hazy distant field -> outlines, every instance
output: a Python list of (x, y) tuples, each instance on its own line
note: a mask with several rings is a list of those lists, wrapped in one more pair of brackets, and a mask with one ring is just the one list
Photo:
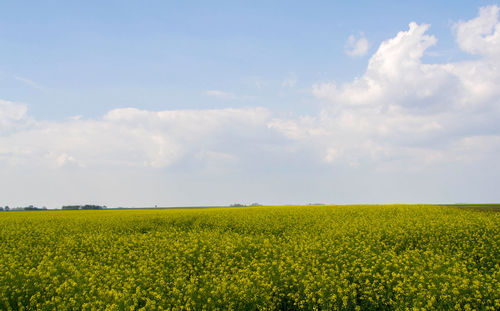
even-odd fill
[(13, 212), (0, 212), (0, 310), (107, 309), (111, 310), (202, 309), (231, 309), (240, 310), (273, 309), (287, 310), (302, 309), (344, 309), (349, 310), (404, 309), (409, 306), (429, 309), (500, 310), (500, 213), (444, 206), (304, 206), (203, 209)]

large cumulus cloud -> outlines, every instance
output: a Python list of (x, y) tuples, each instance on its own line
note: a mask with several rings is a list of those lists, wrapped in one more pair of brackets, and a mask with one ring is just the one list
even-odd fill
[(424, 63), (422, 59), (427, 49), (437, 43), (437, 39), (428, 33), (430, 25), (410, 23), (408, 29), (381, 43), (377, 51), (370, 59), (365, 73), (351, 82), (340, 84), (332, 82), (319, 83), (313, 86), (313, 94), (326, 102), (319, 116), (297, 120), (277, 120), (271, 125), (299, 143), (306, 143), (317, 150), (325, 162), (358, 164), (364, 162), (376, 165), (381, 161), (393, 160), (394, 165), (402, 159), (405, 166), (420, 165), (443, 161), (458, 161), (497, 156), (492, 152), (499, 143), (500, 129), (497, 124), (500, 119), (500, 59), (497, 52), (499, 44), (500, 28), (498, 20), (498, 7), (492, 6), (481, 9), (478, 17), (470, 21), (460, 22), (455, 26), (458, 44), (465, 52), (480, 54), (476, 60), (441, 64)]

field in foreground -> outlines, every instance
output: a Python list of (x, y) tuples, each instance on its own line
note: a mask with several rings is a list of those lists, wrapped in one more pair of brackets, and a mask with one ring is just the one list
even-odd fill
[(81, 310), (96, 310), (227, 309), (244, 310), (267, 309), (289, 310), (300, 309), (390, 310), (411, 307), (430, 309), (500, 310), (500, 213), (492, 211), (483, 212), (446, 206), (394, 206), (305, 206), (202, 209), (9, 212), (0, 213), (0, 309), (5, 310)]

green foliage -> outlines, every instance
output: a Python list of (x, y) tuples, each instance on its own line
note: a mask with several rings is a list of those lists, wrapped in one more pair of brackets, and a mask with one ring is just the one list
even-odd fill
[(94, 205), (90, 205), (86, 204), (88, 205), (70, 205), (62, 206), (61, 210), (98, 210), (103, 209), (106, 207), (104, 206)]
[(66, 206), (62, 206), (62, 208), (60, 209), (65, 210), (78, 210), (80, 209), (80, 205), (70, 205)]
[(484, 212), (440, 206), (299, 206), (295, 207), (251, 207), (224, 209), (66, 211), (19, 213), (4, 213), (0, 221), (0, 310), (127, 310), (198, 309), (269, 310), (404, 310), (408, 308), (427, 309), (500, 310), (500, 213)]

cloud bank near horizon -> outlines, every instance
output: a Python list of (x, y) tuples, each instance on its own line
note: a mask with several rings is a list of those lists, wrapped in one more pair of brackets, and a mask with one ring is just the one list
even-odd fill
[[(410, 23), (409, 28), (382, 42), (370, 58), (364, 74), (347, 83), (321, 82), (312, 86), (312, 95), (324, 104), (318, 115), (306, 115), (293, 118), (276, 117), (268, 108), (259, 107), (193, 110), (150, 111), (133, 108), (114, 109), (98, 119), (75, 118), (62, 122), (52, 122), (32, 119), (25, 104), (0, 100), (0, 166), (7, 171), (24, 171), (41, 176), (50, 171), (64, 170), (83, 175), (92, 170), (111, 175), (124, 170), (144, 171), (146, 175), (154, 174), (167, 175), (172, 172), (187, 171), (192, 175), (257, 174), (261, 179), (272, 174), (302, 179), (303, 170), (299, 167), (327, 167), (335, 171), (335, 180), (339, 181), (353, 170), (360, 169), (391, 178), (396, 175), (428, 170), (445, 165), (453, 170), (491, 163), (491, 170), (498, 172), (497, 160), (500, 155), (500, 69), (500, 27), (498, 6), (481, 7), (476, 18), (455, 23), (454, 30), (458, 47), (464, 52), (476, 56), (473, 60), (449, 63), (426, 63), (421, 60), (428, 49), (437, 44), (437, 38), (428, 33), (430, 25)], [(208, 90), (207, 95), (227, 97), (229, 93)], [(284, 174), (278, 162), (290, 165), (290, 170)], [(137, 193), (149, 185), (137, 181)]]

